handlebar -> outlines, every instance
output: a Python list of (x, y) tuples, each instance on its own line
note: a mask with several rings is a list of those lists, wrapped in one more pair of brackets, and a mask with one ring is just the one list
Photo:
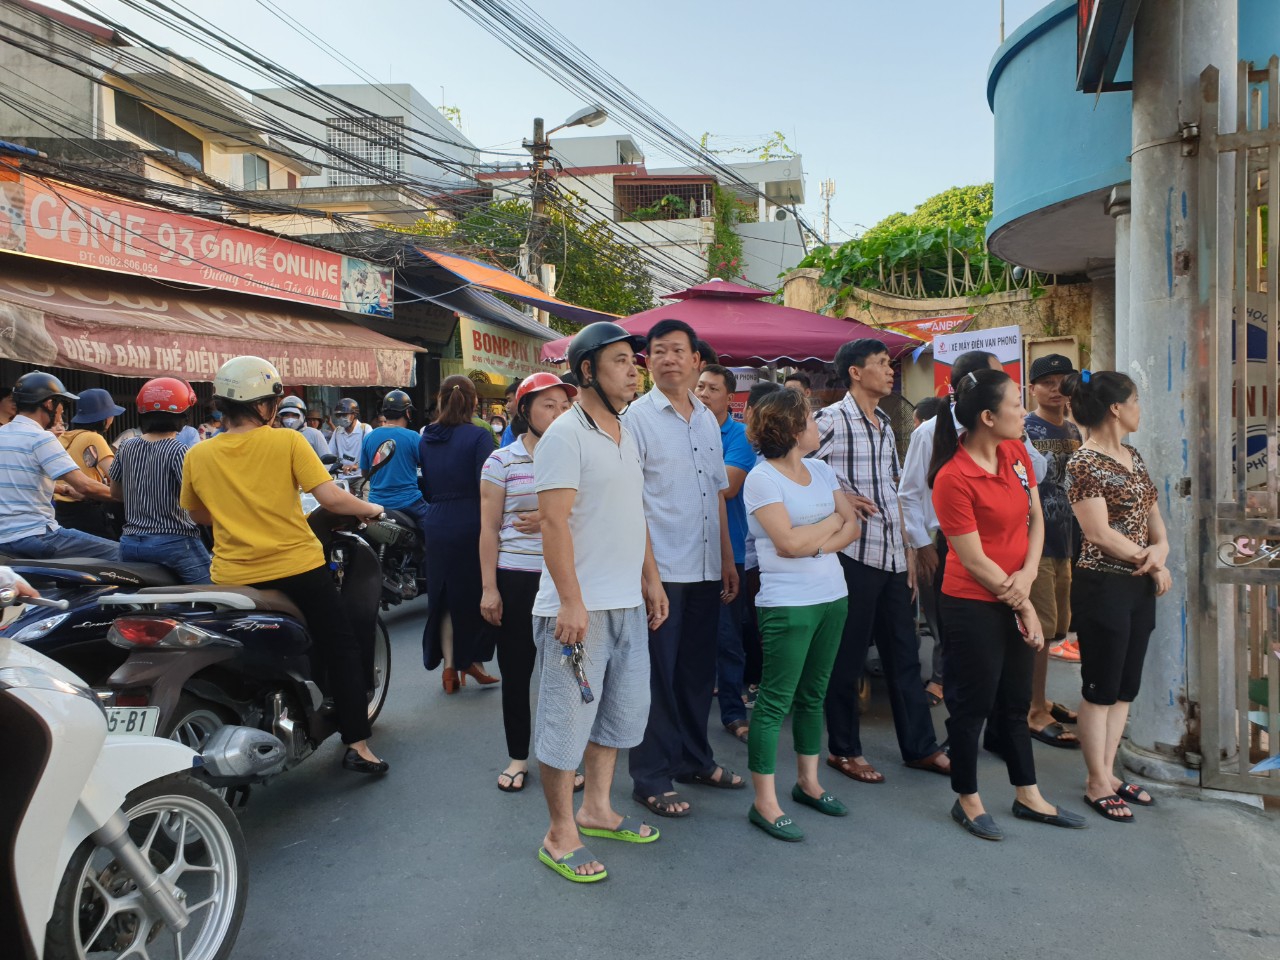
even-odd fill
[(14, 589), (0, 590), (0, 607), (11, 606), (21, 603), (36, 606), (46, 607), (61, 611), (69, 609), (70, 603), (66, 600), (54, 600), (41, 597), (20, 597)]

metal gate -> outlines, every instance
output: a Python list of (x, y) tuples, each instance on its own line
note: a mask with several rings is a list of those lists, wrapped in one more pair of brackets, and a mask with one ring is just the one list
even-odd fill
[(1244, 61), (1238, 65), (1237, 103), (1219, 105), (1219, 70), (1210, 66), (1201, 76), (1199, 198), (1201, 307), (1195, 313), (1198, 380), (1199, 449), (1194, 457), (1198, 510), (1197, 538), (1203, 553), (1190, 599), (1195, 618), (1189, 625), (1200, 649), (1199, 713), (1203, 787), (1280, 796), (1280, 772), (1251, 772), (1257, 764), (1280, 751), (1280, 457), (1277, 445), (1277, 386), (1280, 381), (1277, 323), (1280, 313), (1280, 231), (1269, 220), (1269, 211), (1280, 211), (1280, 60), (1274, 56), (1263, 71)]

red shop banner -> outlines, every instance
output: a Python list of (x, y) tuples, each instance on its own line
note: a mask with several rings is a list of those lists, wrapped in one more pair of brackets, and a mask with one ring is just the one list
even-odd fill
[(962, 314), (906, 321), (887, 322), (883, 326), (927, 343), (931, 342), (935, 336), (963, 332), (975, 317), (971, 314)]
[(0, 357), (45, 367), (64, 367), (124, 377), (176, 376), (192, 381), (211, 381), (220, 365), (233, 357), (247, 354), (265, 357), (278, 368), (287, 386), (405, 386), (413, 382), (414, 356), (420, 349), (391, 339), (327, 312), (308, 307), (286, 307), (223, 294), (158, 295), (131, 282), (107, 285), (54, 282), (0, 275)]
[(245, 228), (225, 224), (95, 192), (56, 181), (32, 178), (0, 162), (0, 250), (74, 265), (280, 299), (296, 303), (390, 318), (393, 314), (394, 272), (363, 260)]

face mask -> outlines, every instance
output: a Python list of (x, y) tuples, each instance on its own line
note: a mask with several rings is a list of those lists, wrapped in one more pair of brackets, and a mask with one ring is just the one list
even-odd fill
[(302, 420), (300, 417), (293, 415), (281, 415), (280, 420), (283, 426), (287, 428), (297, 430), (301, 428)]
[(503, 432), (504, 428), (499, 424), (492, 424), (492, 429), (494, 433), (500, 434)]
[(353, 421), (353, 418), (349, 416), (341, 416), (333, 418), (335, 423), (339, 427), (345, 428), (351, 425)]

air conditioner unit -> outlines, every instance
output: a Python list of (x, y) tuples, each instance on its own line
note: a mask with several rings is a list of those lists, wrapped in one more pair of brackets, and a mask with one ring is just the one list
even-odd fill
[(774, 213), (774, 219), (778, 221), (784, 221), (789, 218), (790, 214), (786, 209), (781, 208), (777, 208)]

